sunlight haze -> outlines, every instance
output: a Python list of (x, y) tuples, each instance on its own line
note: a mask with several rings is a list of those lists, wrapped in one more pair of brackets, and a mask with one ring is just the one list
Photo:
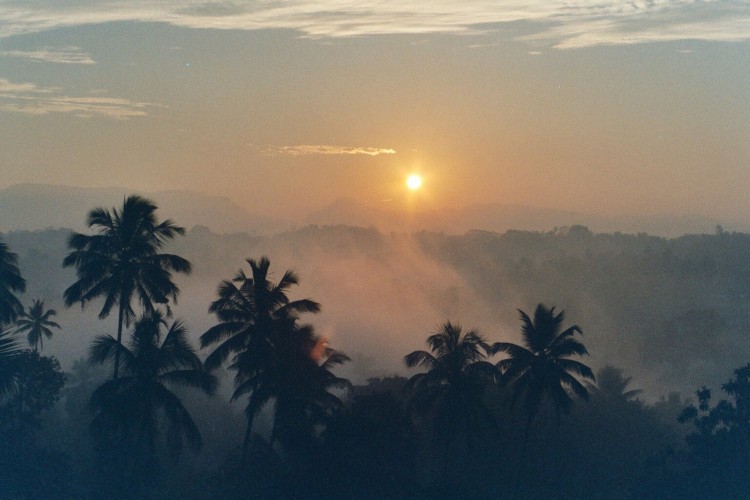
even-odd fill
[(4, 167), (0, 187), (32, 183), (154, 191), (181, 189), (226, 196), (252, 212), (295, 219), (347, 196), (378, 209), (397, 194), (389, 187), (402, 165), (433, 164), (435, 181), (429, 186), (434, 208), (499, 202), (608, 215), (666, 213), (710, 216), (729, 223), (747, 221), (750, 205), (745, 186), (750, 185), (750, 75), (748, 9), (740, 2), (629, 4), (606, 1), (593, 10), (586, 2), (520, 2), (502, 6), (486, 2), (396, 3), (346, 2), (347, 16), (333, 16), (337, 2), (298, 1), (281, 4), (170, 2), (133, 3), (97, 2), (92, 8), (68, 2), (0, 2), (0, 161)]

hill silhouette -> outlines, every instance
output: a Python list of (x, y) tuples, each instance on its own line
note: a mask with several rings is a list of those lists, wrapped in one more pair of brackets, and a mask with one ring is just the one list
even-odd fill
[[(116, 187), (102, 188), (86, 188), (56, 185), (36, 184), (19, 184), (0, 190), (0, 232), (19, 230), (34, 230), (50, 228), (67, 228), (79, 231), (85, 229), (85, 217), (87, 212), (96, 206), (109, 207), (115, 205), (134, 190)], [(208, 226), (216, 233), (249, 232), (265, 234), (289, 227), (289, 222), (251, 213), (225, 197), (213, 196), (195, 192), (178, 190), (141, 193), (156, 202), (162, 215), (179, 221), (181, 225), (189, 228), (197, 225)]]

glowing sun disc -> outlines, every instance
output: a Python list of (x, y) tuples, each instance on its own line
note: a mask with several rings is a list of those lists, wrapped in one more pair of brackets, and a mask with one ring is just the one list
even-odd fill
[(422, 180), (420, 176), (416, 175), (411, 175), (407, 178), (406, 183), (408, 188), (412, 190), (416, 190), (420, 188), (422, 185)]

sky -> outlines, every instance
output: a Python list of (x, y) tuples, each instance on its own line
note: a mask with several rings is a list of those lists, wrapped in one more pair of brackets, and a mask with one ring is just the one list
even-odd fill
[[(301, 216), (345, 196), (381, 209), (460, 207), (475, 203), (509, 203), (601, 214), (699, 214), (723, 219), (750, 220), (750, 1), (561, 1), (417, 0), (412, 2), (359, 0), (219, 1), (0, 0), (0, 189), (23, 182), (93, 187), (124, 187), (141, 192), (182, 189), (229, 197), (252, 212), (288, 218)], [(423, 176), (420, 191), (409, 193), (404, 182), (411, 173)]]

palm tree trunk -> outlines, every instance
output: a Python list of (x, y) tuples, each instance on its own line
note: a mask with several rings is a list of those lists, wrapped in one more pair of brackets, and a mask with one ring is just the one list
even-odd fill
[(531, 415), (527, 415), (525, 426), (524, 435), (518, 465), (515, 469), (513, 474), (512, 485), (513, 491), (512, 498), (525, 498), (526, 483), (528, 476), (528, 466), (527, 461), (528, 449), (531, 425), (533, 418)]
[(18, 424), (19, 428), (23, 423), (24, 421), (23, 408), (23, 404), (24, 388), (23, 384), (20, 383), (18, 393)]
[(117, 342), (118, 344), (115, 356), (113, 379), (118, 379), (119, 369), (120, 352), (120, 348), (122, 345), (121, 337), (122, 338), (123, 321), (124, 313), (124, 305), (121, 296), (119, 305), (118, 322)]
[(531, 425), (533, 417), (530, 414), (527, 418), (525, 426), (524, 439), (524, 447), (525, 447), (527, 443), (529, 438)]
[(271, 435), (270, 440), (270, 446), (273, 447), (277, 437), (277, 424), (278, 420), (274, 415), (274, 418)]
[(252, 432), (253, 417), (248, 417), (247, 425), (245, 435), (243, 440), (242, 457), (242, 461), (245, 465), (249, 462), (249, 451)]

